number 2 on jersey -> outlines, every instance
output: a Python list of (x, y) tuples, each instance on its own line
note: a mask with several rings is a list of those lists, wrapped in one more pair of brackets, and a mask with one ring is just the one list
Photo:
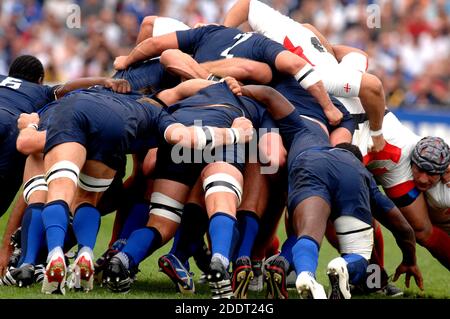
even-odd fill
[(224, 50), (220, 55), (226, 58), (233, 58), (234, 56), (235, 55), (228, 53), (235, 47), (249, 39), (253, 34), (254, 33), (242, 33), (237, 35), (233, 38), (237, 40), (232, 46)]

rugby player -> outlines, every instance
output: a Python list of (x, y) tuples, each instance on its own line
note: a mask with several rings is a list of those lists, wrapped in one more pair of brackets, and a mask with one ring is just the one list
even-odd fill
[(392, 231), (403, 254), (403, 261), (396, 270), (395, 279), (406, 272), (406, 281), (408, 288), (410, 276), (414, 276), (418, 286), (423, 289), (422, 277), (416, 264), (414, 232), (404, 217), (391, 201), (380, 192), (372, 176), (354, 155), (341, 147), (347, 148), (350, 144), (332, 148), (326, 134), (319, 123), (300, 118), (292, 105), (281, 95), (271, 88), (259, 86), (244, 86), (241, 93), (254, 98), (267, 106), (272, 116), (279, 126), (281, 133), (289, 151), (288, 159), (289, 181), (288, 207), (290, 222), (293, 226), (297, 239), (292, 251), (295, 268), (297, 275), (296, 286), (301, 298), (326, 299), (324, 288), (315, 279), (320, 244), (329, 218), (333, 219), (338, 235), (342, 256), (329, 262), (327, 271), (331, 286), (329, 297), (334, 299), (351, 298), (348, 282), (355, 283), (364, 278), (373, 243), (373, 235), (371, 211), (376, 212), (379, 219)]
[[(221, 26), (210, 25), (190, 30), (173, 32), (162, 36), (146, 39), (133, 49), (128, 56), (117, 57), (114, 63), (116, 69), (121, 70), (136, 62), (160, 55), (167, 49), (179, 49), (186, 53), (192, 53), (196, 61), (200, 63), (215, 60), (232, 57), (240, 57), (267, 63), (274, 69), (294, 76), (300, 85), (315, 97), (324, 110), (330, 123), (334, 125), (338, 124), (343, 116), (340, 111), (333, 105), (324, 89), (323, 84), (311, 66), (303, 59), (287, 50), (279, 44), (261, 35), (255, 34), (243, 34), (237, 29), (228, 28)], [(209, 45), (214, 42), (214, 46)]]
[[(46, 204), (42, 213), (46, 231), (49, 256), (43, 286), (43, 293), (64, 292), (66, 269), (61, 248), (63, 244), (67, 226), (67, 214), (72, 203), (75, 213), (74, 225), (78, 213), (82, 209), (79, 231), (75, 230), (81, 248), (75, 263), (81, 270), (81, 286), (87, 290), (92, 289), (92, 250), (99, 223), (94, 221), (91, 217), (100, 215), (94, 208), (102, 192), (107, 189), (115, 172), (121, 165), (124, 160), (124, 155), (127, 150), (133, 151), (135, 147), (151, 143), (153, 133), (158, 126), (162, 137), (163, 125), (169, 126), (166, 133), (185, 128), (177, 123), (160, 108), (155, 100), (148, 100), (151, 104), (141, 95), (119, 95), (100, 88), (78, 92), (59, 101), (57, 107), (53, 107), (52, 121), (48, 124), (44, 150), (45, 156), (46, 181), (49, 188)], [(218, 143), (230, 141), (226, 129), (219, 130), (211, 129)], [(166, 92), (169, 101), (173, 101), (180, 96), (174, 91)], [(181, 137), (175, 136), (168, 138), (172, 143), (180, 141)], [(90, 128), (95, 134), (86, 136), (85, 128)], [(131, 135), (121, 129), (124, 125), (129, 128), (129, 132), (136, 131)], [(191, 146), (191, 140), (186, 140), (182, 143), (187, 147)], [(112, 114), (107, 122), (103, 116), (108, 112)], [(80, 188), (76, 188), (81, 167)], [(82, 121), (88, 121), (91, 125), (85, 127)], [(85, 238), (86, 242), (82, 242), (78, 233)], [(104, 125), (111, 125), (106, 130), (101, 129)], [(142, 139), (145, 143), (136, 143), (138, 138)], [(157, 127), (153, 121), (160, 120)], [(114, 112), (122, 114), (117, 117)], [(187, 133), (191, 134), (192, 128)], [(196, 146), (199, 140), (195, 140)]]

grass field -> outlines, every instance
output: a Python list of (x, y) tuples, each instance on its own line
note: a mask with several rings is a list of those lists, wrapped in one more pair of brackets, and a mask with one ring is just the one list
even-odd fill
[[(175, 293), (173, 284), (166, 276), (158, 272), (157, 263), (157, 258), (169, 250), (171, 243), (157, 251), (140, 266), (141, 271), (138, 275), (138, 280), (134, 285), (132, 291), (127, 294), (113, 294), (103, 287), (96, 286), (94, 290), (88, 294), (79, 292), (67, 292), (65, 296), (52, 295), (47, 296), (40, 293), (40, 285), (36, 285), (29, 288), (0, 287), (0, 299), (34, 299), (38, 298), (53, 299), (86, 299), (109, 299), (113, 298), (122, 299), (147, 299), (151, 298), (168, 299), (201, 298), (209, 298), (209, 291), (206, 285), (197, 285), (197, 293), (192, 296), (188, 296)], [(418, 247), (418, 262), (424, 278), (425, 291), (421, 292), (412, 280), (412, 287), (406, 289), (404, 298), (450, 298), (450, 272), (442, 266), (422, 247)], [(396, 246), (393, 238), (389, 232), (384, 229), (385, 241), (385, 262), (389, 275), (393, 273), (401, 259), (401, 252)], [(328, 282), (325, 273), (325, 268), (328, 261), (337, 256), (336, 251), (325, 241), (322, 245), (317, 275), (319, 281), (326, 286)], [(96, 256), (101, 255), (108, 243), (114, 215), (103, 217), (95, 251)], [(0, 219), (0, 231), (2, 235), (7, 219), (7, 214)], [(384, 298), (380, 295), (372, 294), (365, 296), (355, 296), (355, 298)], [(264, 298), (264, 293), (250, 294), (250, 298)], [(404, 276), (396, 283), (399, 287), (404, 288)], [(197, 280), (200, 274), (194, 264), (193, 269)], [(297, 298), (297, 293), (291, 290), (290, 294), (291, 298)]]

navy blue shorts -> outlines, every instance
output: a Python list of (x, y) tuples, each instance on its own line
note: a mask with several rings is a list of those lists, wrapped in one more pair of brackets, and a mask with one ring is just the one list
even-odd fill
[(331, 214), (330, 218), (333, 220), (341, 216), (352, 216), (370, 224), (372, 219), (370, 207), (370, 194), (368, 186), (364, 176), (356, 169), (354, 165), (349, 165), (350, 161), (358, 160), (352, 154), (346, 151), (337, 149), (319, 150), (314, 150), (306, 151), (299, 155), (297, 159), (290, 168), (288, 179), (289, 190), (288, 193), (288, 210), (290, 215), (292, 215), (296, 207), (304, 200), (313, 196), (317, 196), (325, 200), (331, 206)]
[(167, 179), (181, 183), (191, 187), (194, 185), (203, 169), (210, 163), (221, 161), (226, 162), (237, 168), (242, 173), (244, 169), (246, 157), (245, 156), (245, 144), (232, 145), (224, 148), (220, 147), (216, 148), (212, 151), (204, 150), (205, 151), (181, 148), (164, 143), (158, 148), (155, 174), (155, 179)]
[[(87, 149), (87, 160), (97, 160), (117, 171), (123, 166), (126, 160), (126, 153), (129, 146), (127, 139), (127, 129), (125, 121), (116, 114), (112, 112), (108, 111), (109, 106), (102, 101), (87, 95), (74, 94), (74, 95), (61, 100), (60, 104), (56, 106), (49, 125), (47, 129), (47, 134), (44, 154), (46, 154), (54, 147), (60, 144), (74, 142), (81, 144)], [(95, 104), (95, 109), (91, 106)]]

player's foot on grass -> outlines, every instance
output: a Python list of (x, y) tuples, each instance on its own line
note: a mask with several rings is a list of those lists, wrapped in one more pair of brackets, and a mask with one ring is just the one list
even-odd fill
[(112, 248), (108, 248), (94, 263), (94, 281), (101, 285), (102, 285), (104, 281), (103, 274), (104, 271), (108, 265), (109, 262), (111, 258), (119, 252), (118, 250)]
[(187, 270), (179, 259), (174, 255), (169, 253), (160, 257), (158, 261), (159, 270), (168, 276), (176, 286), (177, 291), (182, 293), (189, 294), (195, 293), (195, 285), (193, 279), (193, 275)]
[(248, 290), (255, 292), (259, 292), (263, 291), (264, 287), (263, 263), (263, 261), (259, 260), (253, 260), (251, 261), (252, 267), (253, 277), (250, 281), (248, 288)]
[(94, 275), (94, 265), (91, 256), (88, 252), (84, 252), (79, 255), (71, 267), (71, 274), (69, 282), (70, 288), (87, 292), (93, 289)]
[(233, 266), (234, 269), (233, 274), (232, 283), (232, 287), (233, 293), (235, 298), (242, 299), (246, 299), (247, 297), (248, 289), (250, 282), (254, 277), (252, 266), (250, 258), (246, 256), (242, 256), (237, 259)]
[(304, 271), (299, 274), (296, 281), (296, 287), (301, 299), (327, 299), (325, 291), (322, 285), (317, 282), (312, 274)]
[(60, 252), (55, 252), (50, 259), (45, 270), (44, 278), (42, 288), (42, 292), (46, 294), (65, 294), (65, 285), (67, 272), (66, 267), (64, 255)]
[(132, 280), (131, 279), (130, 272), (127, 267), (122, 260), (119, 255), (120, 253), (111, 258), (104, 272), (103, 277), (107, 288), (114, 292), (126, 293), (130, 292)]
[(280, 257), (274, 254), (273, 258), (268, 258), (264, 263), (264, 269), (265, 279), (267, 287), (267, 291), (266, 296), (269, 299), (288, 299), (288, 292), (286, 286), (286, 268), (288, 268), (285, 261), (283, 257)]
[(347, 268), (347, 264), (345, 260), (341, 257), (337, 257), (329, 262), (327, 269), (327, 273), (329, 280), (330, 284), (330, 288), (328, 298), (331, 299), (350, 299), (351, 297), (350, 289), (349, 284), (349, 276)]
[(212, 299), (233, 299), (233, 293), (231, 285), (231, 279), (229, 274), (220, 260), (216, 260), (212, 259), (209, 272), (207, 276), (212, 295)]

